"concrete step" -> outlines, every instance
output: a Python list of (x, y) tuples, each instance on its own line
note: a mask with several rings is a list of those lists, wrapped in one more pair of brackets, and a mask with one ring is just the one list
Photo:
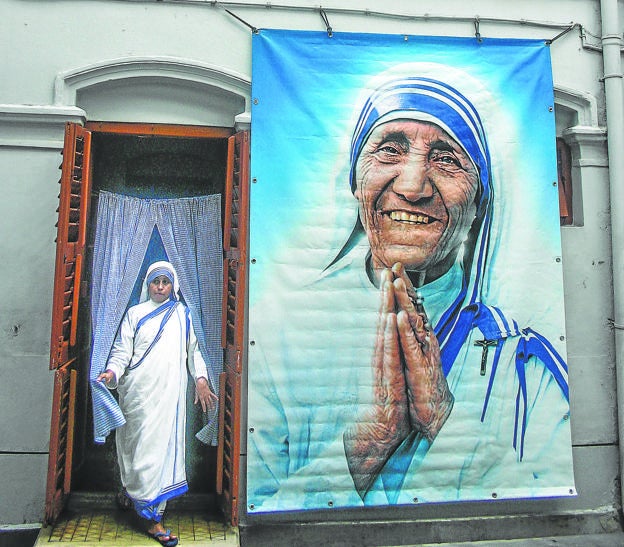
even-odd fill
[(521, 547), (525, 546), (530, 547), (550, 546), (581, 547), (624, 547), (624, 532), (613, 533), (546, 537), (489, 541), (463, 542), (457, 543), (419, 544), (419, 547), (465, 547), (468, 545), (482, 547)]
[[(52, 525), (42, 528), (34, 545), (36, 547), (48, 547), (52, 544), (79, 544), (85, 547), (107, 547), (112, 546), (135, 547), (153, 547), (158, 544), (146, 534), (143, 523), (133, 511), (122, 511), (115, 505), (113, 494), (72, 494), (69, 504), (57, 521)], [(189, 496), (190, 500), (179, 499), (169, 504), (163, 525), (179, 538), (181, 545), (239, 547), (238, 530), (225, 523), (220, 515), (207, 509), (211, 506), (203, 503), (202, 499), (195, 496)]]

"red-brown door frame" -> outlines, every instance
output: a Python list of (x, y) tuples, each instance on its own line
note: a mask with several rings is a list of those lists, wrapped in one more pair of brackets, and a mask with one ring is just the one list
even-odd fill
[[(244, 177), (248, 177), (248, 133), (233, 135), (232, 128), (102, 122), (89, 122), (83, 126), (67, 123), (63, 156), (57, 242), (56, 269), (54, 286), (50, 368), (55, 370), (45, 514), (45, 524), (53, 523), (58, 517), (70, 492), (74, 433), (76, 387), (78, 374), (76, 352), (80, 283), (86, 238), (90, 192), (90, 171), (91, 133), (106, 133), (194, 138), (228, 138), (228, 178), (225, 191), (232, 186), (231, 174), (239, 163), (240, 155), (236, 159), (230, 155), (240, 150), (240, 135), (244, 135), (244, 148), (243, 161)], [(239, 351), (233, 375), (227, 376), (232, 367), (227, 365), (222, 377), (221, 398), (226, 401), (221, 407), (221, 414), (227, 406), (230, 416), (227, 421), (235, 426), (229, 429), (228, 435), (232, 442), (227, 447), (235, 453), (229, 458), (233, 496), (228, 497), (228, 502), (221, 505), (228, 508), (231, 523), (236, 524), (238, 517), (238, 486), (240, 443), (240, 416), (241, 410), (240, 379), (242, 364)], [(223, 450), (224, 432), (219, 430), (219, 456), (221, 463), (227, 455)], [(245, 300), (237, 304), (238, 326), (244, 320)], [(232, 225), (228, 223), (229, 214), (224, 229), (224, 242), (231, 242)], [(217, 482), (220, 493), (222, 489), (222, 466), (217, 465)], [(242, 282), (242, 298), (245, 294), (244, 270), (238, 277)], [(76, 188), (80, 190), (80, 206), (76, 208)], [(247, 216), (244, 217), (245, 250), (246, 244)], [(78, 175), (82, 184), (76, 185)], [(226, 364), (229, 351), (226, 347)], [(238, 221), (234, 230), (239, 231)]]

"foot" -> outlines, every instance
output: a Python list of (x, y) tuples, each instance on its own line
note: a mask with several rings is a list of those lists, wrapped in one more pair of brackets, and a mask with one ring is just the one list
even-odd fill
[(133, 503), (127, 495), (124, 489), (116, 494), (115, 500), (117, 505), (120, 510), (125, 511), (129, 510), (133, 508)]
[(166, 547), (175, 547), (178, 543), (178, 538), (172, 534), (170, 530), (165, 530), (161, 523), (154, 523), (147, 531), (149, 536), (157, 541), (162, 545)]

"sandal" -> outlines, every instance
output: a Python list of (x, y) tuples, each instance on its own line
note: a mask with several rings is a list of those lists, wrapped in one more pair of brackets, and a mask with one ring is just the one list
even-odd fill
[[(164, 547), (175, 547), (179, 541), (177, 537), (171, 535), (171, 530), (167, 529), (166, 531), (162, 532), (157, 532), (153, 533), (147, 532), (148, 536), (157, 541)], [(169, 539), (163, 539), (167, 537)]]

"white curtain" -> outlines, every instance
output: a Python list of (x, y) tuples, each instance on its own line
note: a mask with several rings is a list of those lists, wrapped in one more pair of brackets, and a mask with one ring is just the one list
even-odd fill
[[(219, 374), (222, 370), (221, 325), (222, 261), (221, 218), (221, 198), (219, 194), (207, 196), (171, 199), (144, 199), (101, 191), (99, 195), (95, 241), (93, 255), (91, 304), (92, 326), (92, 349), (90, 377), (92, 391), (95, 443), (103, 443), (111, 430), (126, 423), (115, 399), (105, 386), (95, 380), (103, 370), (141, 268), (154, 227), (158, 229), (166, 253), (178, 274), (181, 292), (190, 310), (200, 348), (207, 365), (210, 385), (217, 394)], [(198, 438), (208, 444), (216, 444), (218, 412), (213, 412)]]

